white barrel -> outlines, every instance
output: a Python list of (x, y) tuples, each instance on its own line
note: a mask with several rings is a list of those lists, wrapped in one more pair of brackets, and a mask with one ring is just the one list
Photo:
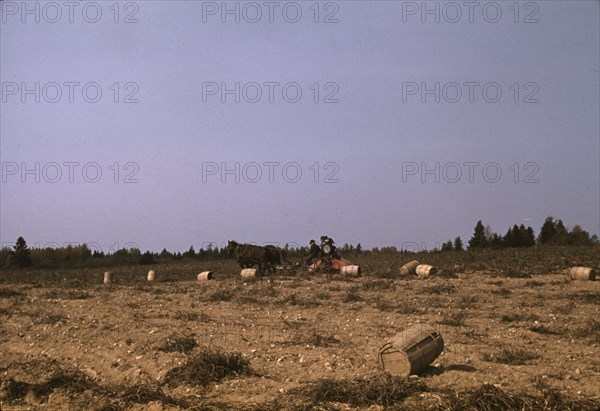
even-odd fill
[(257, 277), (257, 270), (252, 268), (246, 268), (241, 270), (241, 274), (240, 272), (242, 278), (250, 278)]
[(197, 279), (198, 282), (206, 282), (206, 281), (214, 279), (214, 273), (211, 271), (205, 271), (198, 274)]
[(571, 279), (578, 280), (585, 280), (594, 281), (596, 277), (596, 272), (594, 269), (587, 267), (573, 267), (569, 269), (568, 268), (567, 273)]
[(110, 284), (111, 282), (111, 273), (107, 271), (108, 272), (104, 272), (104, 278), (103, 280), (104, 284)]
[(406, 264), (400, 268), (400, 275), (405, 276), (405, 275), (414, 274), (416, 269), (420, 264), (417, 260), (413, 260)]
[(360, 266), (356, 265), (349, 265), (341, 267), (340, 272), (341, 274), (351, 276), (360, 276), (361, 272)]
[(416, 274), (421, 277), (425, 278), (436, 274), (437, 272), (437, 268), (433, 266), (424, 264), (423, 264), (416, 266)]
[(148, 274), (147, 275), (147, 279), (150, 283), (151, 282), (155, 281), (156, 275), (154, 270), (149, 270)]

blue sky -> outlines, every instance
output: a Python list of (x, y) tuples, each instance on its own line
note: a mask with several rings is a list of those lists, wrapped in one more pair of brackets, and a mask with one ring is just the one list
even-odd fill
[(0, 239), (7, 246), (22, 234), (30, 244), (93, 243), (104, 249), (133, 242), (143, 250), (181, 250), (234, 239), (246, 242), (303, 244), (325, 233), (340, 243), (360, 243), (366, 247), (420, 243), (427, 249), (457, 235), (467, 240), (479, 218), (501, 234), (514, 224), (531, 225), (537, 231), (548, 214), (598, 235), (600, 229), (599, 74), (600, 61), (599, 2), (591, 1), (514, 2), (483, 2), (471, 12), (465, 2), (423, 2), (359, 1), (318, 2), (318, 13), (314, 2), (226, 2), (229, 13), (223, 13), (223, 2), (179, 1), (119, 2), (118, 15), (113, 2), (80, 2), (69, 8), (50, 2), (3, 2), (0, 30), (0, 72), (2, 87), (0, 122), (2, 165)]

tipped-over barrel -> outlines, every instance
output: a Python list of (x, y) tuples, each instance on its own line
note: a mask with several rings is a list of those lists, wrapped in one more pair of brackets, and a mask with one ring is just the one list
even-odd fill
[(405, 276), (405, 275), (414, 274), (417, 267), (420, 263), (416, 260), (413, 260), (406, 264), (400, 268), (400, 275)]
[(436, 274), (437, 273), (437, 269), (436, 267), (424, 264), (423, 264), (416, 266), (416, 274), (421, 277), (425, 278)]
[(392, 374), (407, 378), (409, 375), (418, 374), (424, 370), (442, 353), (444, 346), (444, 340), (440, 333), (431, 326), (424, 324), (417, 324), (417, 325), (402, 332), (396, 335), (385, 343), (381, 348), (379, 352), (379, 362), (383, 369)]
[(210, 280), (212, 280), (214, 277), (214, 273), (211, 271), (205, 271), (198, 274), (197, 279), (198, 282), (204, 282)]
[(573, 267), (569, 269), (568, 268), (567, 273), (571, 279), (578, 280), (585, 280), (594, 281), (596, 277), (596, 272), (594, 269), (587, 267)]

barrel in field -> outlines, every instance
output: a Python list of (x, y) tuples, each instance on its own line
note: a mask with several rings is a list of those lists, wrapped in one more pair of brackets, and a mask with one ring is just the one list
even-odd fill
[(437, 268), (433, 266), (424, 264), (423, 264), (416, 266), (416, 274), (421, 277), (425, 278), (436, 274), (437, 272)]
[(211, 271), (205, 271), (198, 274), (197, 279), (198, 282), (205, 282), (214, 279), (214, 273)]
[(104, 272), (104, 276), (103, 283), (106, 284), (110, 284), (111, 282), (111, 273), (107, 271), (108, 272)]
[(349, 265), (341, 267), (340, 272), (341, 274), (351, 276), (360, 276), (361, 272), (360, 266), (356, 265)]
[(405, 275), (414, 274), (417, 267), (420, 263), (416, 260), (413, 260), (406, 264), (400, 268), (400, 275), (405, 276)]
[(568, 268), (567, 273), (571, 279), (578, 280), (585, 280), (594, 281), (596, 277), (596, 272), (594, 269), (587, 267), (573, 267), (569, 269)]
[(402, 332), (396, 335), (385, 343), (379, 350), (379, 361), (382, 368), (391, 374), (404, 377), (422, 372), (442, 353), (444, 346), (444, 340), (440, 333), (430, 326), (425, 324), (417, 324), (417, 325)]
[(154, 270), (149, 270), (148, 274), (147, 275), (147, 280), (148, 282), (152, 282), (155, 281), (156, 278), (156, 274)]
[(259, 276), (257, 270), (252, 268), (244, 268), (246, 269), (242, 269), (240, 274), (242, 278), (250, 278), (257, 277)]

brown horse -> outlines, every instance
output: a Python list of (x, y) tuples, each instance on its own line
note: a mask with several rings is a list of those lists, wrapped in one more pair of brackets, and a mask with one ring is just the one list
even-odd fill
[(235, 255), (236, 260), (242, 269), (258, 266), (258, 271), (261, 276), (265, 273), (265, 270), (272, 272), (271, 264), (274, 259), (276, 259), (275, 254), (270, 247), (263, 247), (251, 244), (241, 244), (234, 241), (229, 241), (228, 243), (227, 250), (230, 255)]

